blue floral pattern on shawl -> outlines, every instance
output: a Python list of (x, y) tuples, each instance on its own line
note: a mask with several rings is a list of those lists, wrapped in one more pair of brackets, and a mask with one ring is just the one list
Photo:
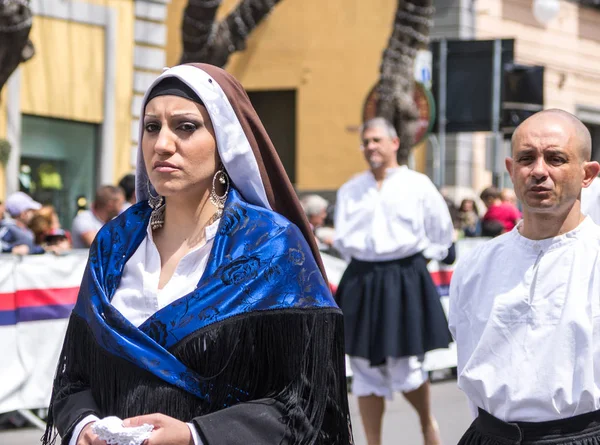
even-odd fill
[(201, 398), (208, 397), (206, 384), (196, 372), (188, 368), (169, 352), (169, 348), (196, 331), (229, 318), (255, 312), (281, 309), (338, 308), (302, 234), (297, 227), (282, 216), (272, 211), (245, 203), (236, 190), (231, 189), (205, 271), (195, 290), (155, 313), (138, 328), (125, 319), (110, 303), (120, 281), (124, 266), (144, 239), (151, 212), (147, 202), (138, 203), (102, 228), (93, 244), (74, 312), (87, 322), (100, 346), (110, 353), (123, 358), (152, 373), (165, 381)]

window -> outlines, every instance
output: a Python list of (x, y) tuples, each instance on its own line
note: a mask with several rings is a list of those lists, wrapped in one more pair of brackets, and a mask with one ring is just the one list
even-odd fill
[(77, 209), (77, 198), (84, 195), (91, 203), (96, 189), (96, 161), (98, 142), (98, 126), (93, 124), (34, 116), (23, 115), (22, 124), (22, 143), (19, 175), (20, 189), (28, 193), (36, 200), (44, 204), (50, 204), (55, 207), (63, 227), (69, 230)]

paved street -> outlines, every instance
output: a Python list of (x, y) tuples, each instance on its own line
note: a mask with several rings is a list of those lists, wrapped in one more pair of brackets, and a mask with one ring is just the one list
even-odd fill
[[(434, 407), (434, 411), (441, 429), (444, 445), (455, 445), (464, 431), (470, 423), (470, 416), (466, 402), (462, 394), (458, 390), (454, 381), (447, 381), (434, 384), (432, 390)], [(384, 421), (384, 445), (421, 445), (421, 440), (417, 417), (408, 404), (402, 397), (397, 397), (388, 407)], [(38, 445), (41, 434), (40, 430), (26, 430), (0, 431), (0, 445)], [(357, 399), (351, 396), (351, 408), (355, 437), (356, 445), (366, 445), (364, 435), (358, 414)]]

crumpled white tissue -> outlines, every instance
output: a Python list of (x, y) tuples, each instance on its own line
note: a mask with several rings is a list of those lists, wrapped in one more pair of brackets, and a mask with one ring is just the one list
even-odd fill
[(122, 419), (114, 416), (110, 416), (95, 422), (91, 430), (109, 445), (141, 445), (143, 441), (149, 438), (154, 425), (146, 424), (136, 427), (124, 427)]

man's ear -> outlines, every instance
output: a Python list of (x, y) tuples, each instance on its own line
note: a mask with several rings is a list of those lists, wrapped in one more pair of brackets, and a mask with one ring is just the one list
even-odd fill
[(396, 151), (397, 152), (400, 146), (400, 139), (397, 137), (393, 138), (392, 139), (392, 143), (394, 146), (394, 151)]
[(600, 164), (594, 160), (589, 162), (584, 162), (583, 169), (584, 167), (584, 178), (582, 184), (582, 188), (587, 188), (598, 175), (600, 172)]
[(510, 157), (506, 157), (505, 160), (505, 166), (507, 171), (510, 176), (513, 183), (514, 185), (513, 172), (512, 172), (514, 160)]

